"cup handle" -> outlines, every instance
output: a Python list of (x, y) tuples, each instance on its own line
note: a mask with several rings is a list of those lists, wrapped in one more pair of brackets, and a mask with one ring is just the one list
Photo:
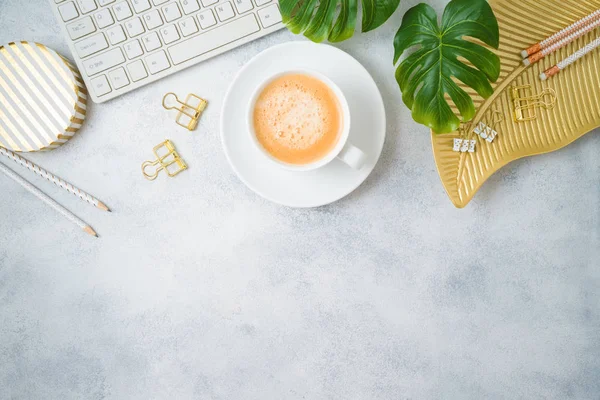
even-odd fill
[(357, 170), (362, 169), (365, 164), (367, 157), (365, 153), (360, 149), (356, 147), (350, 143), (347, 143), (343, 149), (337, 157), (339, 159), (351, 167)]

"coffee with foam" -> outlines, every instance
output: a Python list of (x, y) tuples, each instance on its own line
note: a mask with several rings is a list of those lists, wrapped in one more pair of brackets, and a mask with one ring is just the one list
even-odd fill
[(278, 77), (269, 83), (259, 95), (255, 105), (252, 117), (256, 139), (265, 150), (275, 158), (285, 163), (297, 165), (306, 165), (320, 160), (330, 153), (337, 144), (340, 138), (343, 126), (342, 112), (338, 98), (328, 85), (319, 79), (309, 75), (296, 73), (292, 73)]

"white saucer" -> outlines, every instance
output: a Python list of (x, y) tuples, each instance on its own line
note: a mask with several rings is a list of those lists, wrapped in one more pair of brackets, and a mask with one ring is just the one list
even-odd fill
[[(307, 42), (290, 42), (270, 48), (256, 56), (241, 69), (226, 95), (221, 116), (221, 139), (227, 159), (238, 176), (250, 189), (270, 201), (290, 207), (317, 207), (337, 201), (354, 191), (370, 174), (378, 161), (384, 144), (386, 124), (384, 104), (380, 93), (373, 79), (365, 68), (351, 56), (335, 47)], [(349, 141), (364, 151), (368, 158), (363, 170), (357, 171), (337, 159), (317, 170), (306, 172), (287, 171), (266, 158), (252, 143), (246, 125), (246, 116), (248, 103), (257, 85), (269, 76), (282, 71), (299, 68), (315, 70), (327, 76), (341, 88), (348, 100), (351, 116), (351, 129)]]

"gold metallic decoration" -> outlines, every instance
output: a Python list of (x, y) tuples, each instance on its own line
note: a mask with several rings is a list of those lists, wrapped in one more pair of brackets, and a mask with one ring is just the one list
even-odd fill
[[(153, 180), (157, 178), (160, 171), (165, 170), (169, 177), (173, 177), (188, 168), (184, 160), (180, 157), (173, 144), (170, 140), (167, 140), (162, 143), (154, 147), (153, 152), (157, 159), (154, 161), (147, 161), (142, 164), (142, 171), (145, 178), (149, 180)], [(146, 173), (146, 168), (159, 165), (152, 174)]]
[(556, 103), (556, 92), (551, 88), (546, 88), (537, 94), (532, 95), (532, 85), (523, 85), (519, 86), (511, 86), (511, 96), (514, 106), (515, 121), (529, 121), (537, 118), (536, 108), (553, 109)]
[(53, 149), (65, 143), (78, 131), (86, 116), (87, 102), (87, 92), (80, 74), (70, 62), (52, 50), (41, 44), (22, 41), (24, 42), (12, 42), (0, 47), (0, 146), (13, 151), (36, 151)]
[[(502, 167), (519, 158), (555, 151), (571, 143), (585, 134), (600, 126), (600, 74), (597, 69), (600, 64), (600, 52), (593, 52), (547, 82), (540, 81), (539, 74), (575, 51), (584, 43), (592, 42), (597, 33), (591, 33), (548, 56), (536, 64), (526, 68), (522, 64), (521, 50), (525, 47), (538, 42), (598, 9), (598, 1), (564, 0), (488, 0), (498, 19), (500, 30), (500, 47), (497, 53), (501, 59), (501, 72), (499, 80), (494, 85), (495, 92), (490, 98), (484, 99), (473, 91), (461, 85), (473, 98), (478, 113), (470, 123), (474, 128), (482, 121), (489, 120), (490, 110), (497, 110), (506, 117), (502, 124), (502, 130), (492, 143), (477, 147), (476, 153), (453, 152), (453, 140), (459, 133), (438, 135), (432, 134), (433, 151), (437, 167), (444, 187), (454, 205), (460, 208), (465, 207), (488, 178)], [(507, 117), (514, 114), (514, 105), (511, 92), (512, 86), (531, 85), (531, 94), (539, 94), (549, 87), (556, 95), (556, 101), (553, 109), (536, 109), (537, 118), (519, 122)]]
[(176, 118), (176, 123), (181, 126), (191, 131), (192, 131), (196, 128), (199, 119), (208, 103), (207, 101), (193, 94), (189, 94), (184, 102), (180, 101), (176, 94), (169, 92), (163, 98), (162, 104), (165, 109), (170, 110), (174, 109), (178, 111)]

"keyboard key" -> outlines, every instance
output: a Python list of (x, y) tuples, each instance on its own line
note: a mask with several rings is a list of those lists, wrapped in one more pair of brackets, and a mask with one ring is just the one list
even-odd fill
[(107, 48), (108, 48), (108, 43), (103, 33), (99, 33), (90, 37), (79, 42), (75, 43), (75, 48), (78, 55), (82, 58), (84, 58), (90, 55), (98, 52)]
[(181, 5), (183, 9), (183, 12), (187, 15), (192, 13), (196, 11), (200, 8), (198, 3), (197, 0), (181, 0)]
[(199, 22), (202, 29), (206, 29), (216, 24), (217, 23), (213, 13), (212, 10), (208, 10), (199, 14), (198, 17)]
[(179, 26), (182, 34), (184, 37), (189, 36), (197, 32), (198, 32), (198, 28), (194, 19), (194, 18), (191, 17), (179, 22)]
[(130, 37), (135, 37), (145, 32), (145, 30), (141, 21), (140, 18), (133, 18), (125, 23), (125, 27)]
[(97, 9), (97, 6), (94, 0), (77, 0), (77, 2), (82, 13), (82, 14), (86, 14), (93, 11)]
[(79, 14), (73, 2), (70, 2), (59, 6), (58, 10), (63, 20), (63, 21), (67, 22), (72, 20), (79, 16)]
[(163, 25), (163, 23), (162, 19), (158, 10), (153, 10), (143, 16), (146, 26), (148, 30), (151, 30), (159, 26)]
[(277, 3), (259, 10), (258, 13), (259, 18), (264, 28), (269, 27), (281, 22), (282, 18)]
[(125, 44), (124, 47), (126, 53), (128, 58), (131, 59), (135, 58), (143, 54), (143, 51), (141, 46), (138, 40), (134, 40)]
[(175, 25), (170, 25), (160, 29), (160, 32), (163, 40), (165, 44), (169, 44), (180, 39), (179, 33), (178, 33), (176, 28)]
[(145, 58), (150, 73), (155, 74), (164, 70), (170, 67), (170, 64), (164, 51), (161, 50)]
[(115, 89), (119, 89), (123, 87), (128, 85), (130, 83), (128, 78), (125, 72), (124, 68), (121, 67), (109, 72), (109, 76), (110, 82)]
[(121, 26), (117, 26), (115, 27), (110, 29), (106, 31), (108, 37), (111, 44), (114, 45), (122, 42), (126, 40), (126, 36)]
[(281, 18), (277, 0), (50, 0), (58, 11), (58, 20), (65, 26), (72, 41), (72, 50), (94, 97), (103, 101), (129, 91), (144, 83), (177, 70), (175, 66), (192, 64), (245, 42), (249, 39), (271, 31), (280, 24)]
[(252, 10), (253, 6), (251, 0), (234, 0), (234, 3), (239, 14)]
[(130, 17), (133, 15), (131, 10), (127, 2), (123, 1), (113, 6), (113, 10), (118, 21), (120, 21)]
[(233, 42), (260, 30), (258, 23), (254, 15), (250, 14), (238, 19), (191, 38), (172, 46), (168, 50), (175, 65), (179, 64), (208, 52), (217, 48)]
[(84, 61), (83, 64), (88, 76), (92, 76), (98, 73), (102, 72), (118, 65), (125, 62), (125, 58), (120, 48), (115, 48), (113, 49), (101, 54)]
[(162, 8), (165, 18), (166, 22), (171, 22), (177, 19), (181, 18), (182, 15), (177, 4), (178, 3), (170, 3)]
[(138, 60), (126, 66), (128, 70), (132, 80), (136, 82), (147, 77), (148, 75), (142, 61)]
[(107, 79), (106, 76), (102, 75), (91, 80), (92, 88), (95, 94), (100, 97), (110, 92), (111, 92), (111, 88)]
[(158, 48), (162, 45), (157, 33), (153, 32), (148, 35), (144, 36), (142, 39), (142, 41), (147, 52), (150, 52)]
[(92, 17), (87, 16), (77, 21), (67, 25), (67, 30), (72, 40), (76, 40), (89, 34), (97, 30), (96, 29), (91, 18)]
[(226, 3), (219, 5), (216, 8), (215, 6), (216, 12), (220, 21), (225, 21), (234, 17), (235, 15), (234, 11), (230, 2), (226, 2)]
[(97, 26), (101, 29), (111, 25), (114, 23), (114, 20), (111, 13), (109, 9), (104, 9), (99, 12), (95, 14), (94, 13), (94, 18), (96, 21)]
[(149, 0), (131, 0), (135, 13), (140, 13), (149, 10), (151, 7)]

